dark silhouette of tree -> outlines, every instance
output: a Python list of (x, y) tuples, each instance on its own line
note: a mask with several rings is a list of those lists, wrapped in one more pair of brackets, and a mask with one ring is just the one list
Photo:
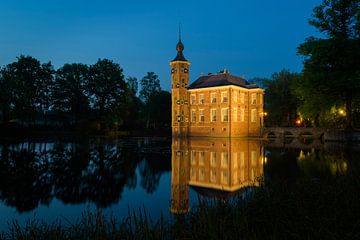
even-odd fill
[(89, 106), (89, 100), (86, 95), (87, 85), (88, 85), (89, 69), (87, 65), (81, 64), (65, 64), (64, 66), (57, 70), (55, 77), (55, 85), (53, 97), (54, 99), (54, 110), (59, 114), (65, 115), (70, 117), (72, 124), (78, 125), (79, 121), (84, 118), (88, 114)]
[(295, 117), (297, 114), (297, 108), (299, 104), (299, 101), (292, 91), (292, 85), (294, 81), (298, 81), (300, 74), (292, 73), (287, 70), (283, 70), (273, 74), (271, 78), (262, 82), (266, 90), (265, 99), (266, 111), (268, 112), (268, 116), (266, 118), (267, 123), (274, 124), (282, 126), (293, 126), (295, 123)]
[[(153, 72), (148, 72), (146, 76), (144, 76), (141, 80), (141, 84), (140, 97), (144, 103), (142, 113), (144, 117), (145, 121), (145, 125), (147, 129), (151, 127), (152, 127), (153, 129), (155, 124), (153, 120), (154, 118), (154, 100), (159, 94), (161, 90), (160, 84), (160, 80), (159, 80), (157, 75)], [(158, 106), (155, 107), (158, 108)]]
[(51, 63), (42, 64), (35, 58), (28, 56), (19, 56), (17, 61), (7, 65), (6, 67), (2, 69), (2, 76), (4, 87), (6, 87), (5, 94), (11, 94), (10, 100), (11, 102), (4, 101), (3, 107), (5, 107), (4, 116), (8, 115), (7, 111), (10, 105), (13, 108), (14, 116), (22, 122), (30, 122), (35, 123), (36, 115), (37, 113), (44, 114), (49, 110), (51, 104), (50, 100), (53, 77), (52, 78), (53, 70)]
[(138, 91), (138, 81), (136, 77), (128, 77), (126, 80), (127, 85), (133, 96), (136, 96)]
[(360, 94), (360, 72), (359, 68), (360, 64), (360, 0), (324, 0), (321, 5), (314, 8), (313, 17), (308, 23), (317, 28), (326, 38), (319, 38), (311, 37), (305, 40), (305, 42), (299, 46), (298, 53), (304, 57), (304, 65), (303, 76), (297, 87), (297, 94), (303, 102), (300, 111), (305, 115), (314, 119), (320, 114), (325, 114), (331, 107), (345, 105), (346, 107), (347, 128), (351, 128), (353, 123), (352, 119), (354, 99), (358, 98)]
[(143, 101), (146, 105), (152, 95), (157, 93), (161, 91), (160, 82), (157, 75), (153, 72), (147, 72), (147, 75), (142, 78), (140, 84), (141, 84), (140, 97)]
[(10, 121), (11, 117), (11, 106), (14, 100), (13, 97), (13, 92), (15, 88), (14, 85), (14, 80), (10, 77), (5, 68), (1, 68), (0, 73), (0, 103), (1, 119), (4, 124), (6, 124)]
[(95, 111), (97, 116), (97, 120), (99, 124), (99, 130), (103, 130), (113, 125), (117, 126), (122, 124), (125, 117), (126, 101), (128, 100), (126, 92), (127, 88), (122, 69), (119, 64), (114, 63), (110, 60), (106, 59), (99, 59), (97, 63), (90, 66), (89, 73), (89, 82), (88, 86), (89, 92), (89, 97), (91, 105)]

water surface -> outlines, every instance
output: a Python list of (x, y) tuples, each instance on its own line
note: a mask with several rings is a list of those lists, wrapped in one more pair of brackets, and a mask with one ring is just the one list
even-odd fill
[(58, 219), (68, 224), (80, 218), (83, 211), (101, 209), (107, 214), (112, 214), (121, 218), (126, 216), (129, 210), (143, 208), (155, 219), (162, 213), (166, 216), (189, 212), (199, 199), (220, 199), (226, 202), (235, 196), (244, 195), (249, 189), (258, 187), (260, 183), (279, 182), (290, 184), (300, 178), (309, 177), (322, 181), (357, 170), (359, 153), (356, 149), (336, 144), (325, 144), (315, 141), (306, 142), (295, 139), (285, 142), (277, 140), (272, 142), (238, 139), (214, 139), (198, 138), (182, 139), (160, 138), (127, 138), (113, 139), (91, 138), (72, 138), (68, 139), (31, 139), (0, 143), (0, 230), (7, 230), (7, 223), (17, 219), (22, 225), (29, 219), (34, 218), (48, 222)]

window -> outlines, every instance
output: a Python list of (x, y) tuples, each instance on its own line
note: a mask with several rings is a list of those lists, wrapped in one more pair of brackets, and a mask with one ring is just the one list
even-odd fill
[(191, 95), (190, 99), (191, 97), (191, 104), (194, 105), (196, 104), (196, 95)]
[(258, 164), (256, 164), (257, 160), (257, 152), (255, 151), (251, 151), (251, 163), (252, 167), (254, 167)]
[(234, 171), (233, 174), (233, 183), (236, 184), (238, 183), (238, 180), (237, 171)]
[(199, 120), (200, 122), (204, 122), (205, 120), (204, 114), (204, 110), (202, 109), (200, 109), (199, 112)]
[(221, 176), (222, 174), (222, 184), (228, 184), (228, 172), (229, 171), (226, 170), (222, 171)]
[(245, 116), (245, 109), (243, 108), (241, 108), (240, 115), (240, 121), (243, 122), (244, 122)]
[(199, 94), (199, 104), (204, 104), (205, 100), (204, 99), (204, 94)]
[(252, 105), (256, 104), (256, 93), (252, 93), (251, 98), (251, 104), (254, 104)]
[(191, 110), (191, 122), (196, 122), (196, 110)]
[(240, 103), (243, 104), (245, 103), (245, 95), (242, 91), (240, 94)]
[(261, 94), (259, 94), (259, 104), (263, 104), (263, 95)]
[(228, 122), (228, 108), (224, 108), (223, 110), (222, 108), (222, 122)]
[(206, 152), (202, 151), (199, 153), (199, 165), (203, 166), (204, 165), (205, 153)]
[(236, 122), (238, 121), (237, 114), (237, 107), (234, 107), (233, 112), (233, 121)]
[(227, 103), (228, 101), (228, 92), (221, 92), (221, 98), (223, 103)]
[(191, 168), (190, 171), (190, 179), (192, 180), (196, 180), (196, 170), (193, 168)]
[(214, 167), (215, 165), (216, 167), (216, 152), (210, 152), (210, 165)]
[(235, 91), (233, 93), (233, 99), (234, 103), (237, 103), (237, 97), (238, 93), (239, 92)]
[(216, 170), (214, 169), (213, 168), (210, 172), (210, 182), (214, 182), (212, 183), (216, 182)]
[(216, 109), (212, 109), (210, 110), (211, 112), (211, 121), (214, 122), (216, 121)]
[(211, 102), (212, 103), (216, 103), (216, 93), (212, 93), (210, 94)]
[(200, 181), (204, 181), (205, 175), (205, 170), (203, 169), (199, 169), (199, 179)]
[(221, 155), (221, 166), (225, 168), (228, 167), (228, 152), (222, 152)]
[(256, 109), (252, 109), (251, 112), (251, 122), (254, 123), (256, 122), (257, 114), (257, 110)]
[(238, 167), (237, 156), (237, 152), (234, 152), (233, 155), (233, 168), (237, 168)]
[(240, 160), (239, 158), (240, 162), (240, 168), (244, 168), (245, 166), (245, 152), (240, 152)]
[(191, 165), (195, 165), (196, 163), (196, 155), (195, 151), (191, 151)]

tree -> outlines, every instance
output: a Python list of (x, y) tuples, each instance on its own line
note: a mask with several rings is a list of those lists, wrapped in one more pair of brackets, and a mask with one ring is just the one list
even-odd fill
[(157, 93), (161, 91), (160, 82), (157, 75), (153, 72), (147, 72), (147, 75), (142, 78), (140, 84), (141, 82), (140, 98), (144, 101), (145, 105), (149, 100), (151, 96), (152, 95)]
[(132, 95), (135, 96), (136, 96), (136, 95), (138, 91), (138, 81), (136, 77), (128, 77), (126, 80), (126, 82), (128, 86), (129, 90), (131, 90)]
[(58, 112), (69, 113), (71, 117), (73, 123), (77, 124), (79, 120), (86, 114), (89, 108), (89, 100), (86, 95), (86, 89), (88, 82), (88, 75), (89, 69), (87, 65), (73, 63), (75, 64), (65, 64), (64, 66), (57, 70), (55, 78), (54, 99), (54, 109)]
[(4, 101), (5, 109), (11, 107), (14, 113), (14, 117), (16, 117), (23, 122), (35, 122), (36, 116), (39, 112), (42, 116), (49, 110), (51, 103), (51, 93), (53, 78), (53, 68), (50, 62), (49, 63), (41, 64), (39, 60), (29, 56), (19, 56), (17, 61), (7, 65), (2, 71), (2, 84), (5, 84), (7, 94), (11, 94), (10, 101)]
[(1, 118), (3, 123), (6, 124), (10, 121), (11, 115), (11, 105), (13, 102), (13, 96), (12, 91), (14, 90), (12, 78), (9, 78), (4, 67), (0, 71), (0, 108)]
[(286, 69), (281, 71), (273, 74), (271, 79), (267, 80), (263, 79), (262, 82), (266, 90), (265, 99), (265, 105), (266, 109), (269, 113), (267, 120), (268, 123), (276, 123), (276, 125), (293, 126), (295, 121), (294, 121), (297, 114), (298, 99), (294, 95), (291, 88), (292, 84), (300, 78), (300, 75), (296, 73), (292, 73)]
[(104, 130), (105, 125), (111, 123), (117, 125), (121, 124), (125, 116), (124, 116), (127, 99), (126, 93), (127, 89), (126, 83), (124, 79), (123, 70), (119, 64), (114, 63), (110, 60), (106, 59), (99, 59), (97, 63), (90, 66), (89, 73), (89, 82), (88, 87), (90, 103), (95, 111), (96, 111), (100, 129)]
[(152, 102), (153, 102), (155, 96), (161, 91), (160, 82), (157, 75), (153, 72), (147, 72), (147, 75), (142, 78), (141, 80), (141, 84), (140, 97), (144, 103), (144, 108), (143, 113), (145, 118), (146, 124), (146, 128), (150, 128), (150, 122), (152, 117), (153, 111), (154, 110), (152, 106), (153, 106)]
[(313, 17), (309, 23), (316, 28), (323, 34), (325, 38), (319, 38), (311, 37), (305, 40), (305, 42), (299, 46), (298, 53), (304, 57), (304, 65), (303, 76), (297, 85), (296, 92), (303, 104), (300, 108), (303, 114), (316, 119), (319, 115), (331, 109), (331, 107), (345, 105), (346, 107), (346, 127), (351, 129), (353, 122), (353, 108), (354, 100), (359, 97), (360, 93), (360, 0), (323, 0), (322, 4), (314, 8)]

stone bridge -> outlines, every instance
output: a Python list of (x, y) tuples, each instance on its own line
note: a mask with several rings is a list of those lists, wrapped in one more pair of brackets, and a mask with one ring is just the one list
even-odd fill
[(288, 138), (297, 138), (301, 139), (308, 138), (318, 139), (322, 140), (324, 136), (324, 134), (326, 130), (325, 129), (317, 128), (312, 128), (292, 127), (268, 127), (263, 129), (263, 137), (270, 139), (273, 138), (283, 139)]

